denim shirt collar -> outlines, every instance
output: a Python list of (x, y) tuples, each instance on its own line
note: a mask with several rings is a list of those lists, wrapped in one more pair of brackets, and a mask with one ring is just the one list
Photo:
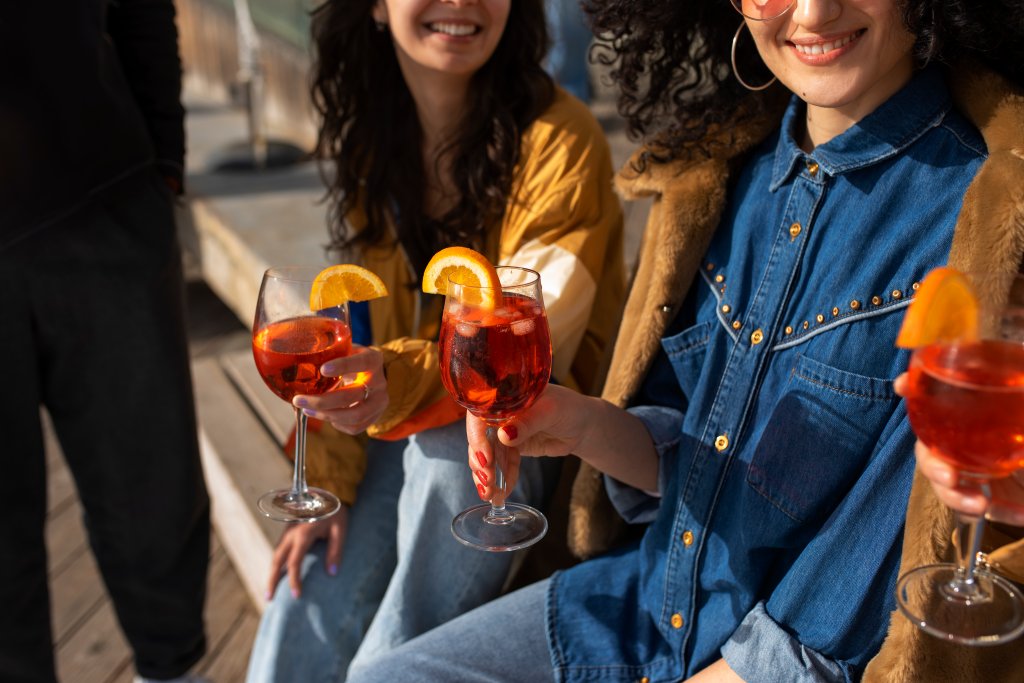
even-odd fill
[(775, 154), (770, 188), (773, 193), (792, 175), (797, 167), (815, 162), (827, 176), (834, 176), (880, 162), (897, 154), (942, 121), (952, 105), (950, 97), (940, 70), (936, 67), (929, 67), (916, 73), (909, 83), (866, 117), (839, 135), (814, 149), (810, 154), (804, 152), (796, 142), (796, 133), (805, 114), (805, 103), (794, 95), (784, 115)]

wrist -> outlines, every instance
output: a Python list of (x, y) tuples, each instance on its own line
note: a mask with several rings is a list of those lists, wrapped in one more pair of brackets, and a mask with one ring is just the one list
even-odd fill
[(599, 459), (599, 454), (607, 444), (609, 436), (604, 432), (609, 422), (608, 408), (613, 408), (612, 404), (600, 398), (591, 396), (581, 395), (582, 401), (580, 408), (581, 419), (579, 447), (576, 455), (582, 459), (596, 466)]

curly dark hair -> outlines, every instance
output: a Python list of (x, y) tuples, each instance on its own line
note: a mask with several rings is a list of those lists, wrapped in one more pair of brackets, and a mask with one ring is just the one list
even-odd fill
[[(758, 94), (744, 89), (732, 75), (730, 61), (731, 42), (742, 18), (727, 0), (684, 2), (669, 0), (583, 0), (599, 42), (593, 51), (594, 59), (611, 68), (610, 76), (619, 88), (619, 112), (627, 121), (630, 137), (656, 143), (641, 161), (671, 161), (705, 138), (710, 127), (730, 121), (736, 122), (759, 115), (789, 93), (780, 83)], [(1024, 82), (1024, 61), (1020, 47), (1024, 42), (1024, 9), (1022, 0), (900, 0), (904, 24), (917, 39), (913, 50), (920, 65), (930, 62), (950, 63), (972, 57), (1019, 84)], [(762, 83), (772, 78), (750, 40), (737, 52), (737, 67), (749, 82)], [(712, 150), (697, 146), (706, 155)]]
[[(554, 96), (554, 84), (541, 65), (549, 44), (542, 0), (513, 0), (505, 29), (494, 54), (472, 79), (467, 113), (458, 127), (459, 133), (440, 153), (449, 159), (458, 202), (436, 220), (424, 215), (425, 177), (421, 147), (422, 132), (413, 99), (402, 75), (389, 32), (376, 29), (371, 13), (375, 0), (327, 0), (312, 13), (312, 36), (316, 52), (311, 89), (315, 108), (322, 117), (316, 150), (318, 157), (333, 162), (334, 169), (323, 167), (329, 204), (330, 250), (338, 253), (358, 245), (389, 245), (388, 218), (394, 218), (398, 239), (419, 275), (438, 248), (455, 245), (483, 247), (486, 233), (502, 219), (519, 155), (522, 132), (549, 106)], [(369, 223), (355, 232), (344, 218), (361, 203)]]

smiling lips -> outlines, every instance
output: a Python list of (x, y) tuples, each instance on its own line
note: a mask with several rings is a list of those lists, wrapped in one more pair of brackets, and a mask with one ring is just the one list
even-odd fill
[(798, 43), (791, 40), (791, 44), (799, 56), (806, 58), (814, 62), (820, 62), (839, 55), (843, 49), (855, 42), (866, 31), (862, 29), (831, 41), (804, 42)]
[(428, 24), (428, 27), (431, 31), (455, 37), (466, 37), (476, 34), (480, 29), (479, 27), (471, 24), (461, 23), (436, 22)]

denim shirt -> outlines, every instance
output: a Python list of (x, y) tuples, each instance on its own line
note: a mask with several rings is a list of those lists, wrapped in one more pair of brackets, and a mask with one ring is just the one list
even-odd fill
[(645, 421), (660, 454), (659, 498), (606, 479), (614, 503), (627, 521), (650, 523), (640, 542), (555, 575), (550, 585), (547, 607), (549, 645), (558, 681), (679, 681), (722, 658), (746, 681), (857, 680), (883, 640), (892, 610), (906, 505), (914, 467), (912, 433), (892, 380), (905, 369), (909, 355), (893, 346), (905, 309), (924, 274), (946, 261), (964, 193), (987, 153), (979, 133), (954, 110), (939, 71), (927, 68), (859, 124), (807, 154), (795, 142), (805, 105), (794, 97), (777, 134), (759, 146), (740, 175), (697, 278), (631, 411)]

